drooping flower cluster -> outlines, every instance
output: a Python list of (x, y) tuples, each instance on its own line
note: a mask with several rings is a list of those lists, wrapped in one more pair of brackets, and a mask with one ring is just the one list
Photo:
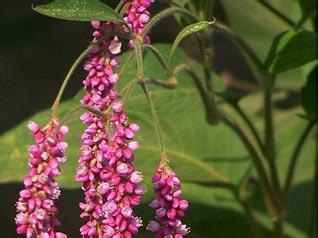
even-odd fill
[[(131, 4), (126, 11), (124, 19), (127, 23), (130, 28), (131, 31), (137, 35), (139, 35), (143, 30), (146, 24), (149, 22), (150, 18), (150, 13), (148, 10), (151, 5), (154, 1), (155, 0), (133, 0)], [(143, 40), (144, 40), (144, 43), (150, 43), (150, 37), (146, 35)], [(128, 45), (133, 46), (133, 42), (131, 40)]]
[(188, 234), (189, 230), (186, 225), (182, 224), (181, 219), (184, 215), (185, 211), (188, 206), (188, 201), (181, 198), (181, 190), (180, 182), (176, 175), (167, 165), (159, 167), (152, 179), (153, 187), (155, 193), (157, 197), (150, 204), (151, 208), (155, 209), (156, 219), (158, 221), (150, 221), (146, 229), (156, 233), (156, 238), (182, 238)]
[(65, 151), (67, 147), (67, 143), (62, 141), (64, 137), (68, 132), (68, 128), (64, 126), (59, 127), (58, 123), (53, 121), (41, 129), (37, 123), (33, 122), (29, 122), (27, 126), (29, 130), (33, 133), (33, 138), (36, 144), (29, 147), (29, 166), (30, 168), (28, 174), (24, 179), (25, 188), (20, 193), (20, 197), (17, 203), (16, 202), (17, 213), (15, 220), (17, 227), (17, 233), (21, 235), (26, 235), (27, 238), (35, 238), (39, 237), (48, 238), (67, 238), (65, 234), (55, 231), (55, 227), (61, 224), (56, 217), (57, 209), (55, 205), (55, 201), (60, 195), (60, 189), (58, 184), (54, 178), (60, 174), (60, 165), (66, 160)]
[[(118, 64), (116, 57), (121, 51), (121, 44), (115, 36), (109, 40), (103, 40), (99, 43), (99, 47), (89, 55), (88, 61), (83, 68), (88, 72), (87, 78), (83, 82), (85, 90), (85, 94), (80, 102), (84, 105), (89, 106), (100, 112), (105, 114), (108, 119), (91, 111), (84, 113), (80, 118), (87, 127), (82, 136), (81, 157), (79, 160), (79, 167), (76, 176), (76, 180), (82, 183), (82, 187), (85, 197), (85, 202), (79, 204), (82, 210), (81, 217), (88, 220), (80, 229), (83, 238), (93, 238), (97, 237), (110, 238), (129, 238), (137, 232), (142, 223), (141, 219), (134, 215), (133, 208), (140, 203), (141, 197), (145, 191), (145, 187), (141, 183), (143, 178), (140, 172), (135, 171), (132, 163), (135, 158), (133, 153), (139, 146), (138, 142), (133, 140), (134, 133), (139, 130), (139, 126), (135, 124), (129, 124), (127, 115), (124, 112), (124, 107), (116, 87), (119, 76), (114, 72)], [(114, 25), (110, 23), (91, 22), (95, 30), (94, 34), (95, 40), (113, 29)]]

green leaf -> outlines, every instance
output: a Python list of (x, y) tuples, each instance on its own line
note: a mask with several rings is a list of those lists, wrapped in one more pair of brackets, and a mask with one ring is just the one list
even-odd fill
[(317, 107), (316, 103), (317, 95), (317, 80), (316, 76), (318, 67), (317, 65), (310, 73), (307, 78), (307, 80), (306, 84), (302, 87), (300, 96), (301, 100), (301, 103), (306, 113), (308, 119), (311, 120), (316, 120), (317, 118)]
[(108, 21), (122, 22), (121, 17), (111, 8), (107, 5), (97, 0), (58, 0), (47, 4), (34, 7), (34, 10), (44, 15), (65, 20), (78, 21), (91, 21), (95, 20)]
[(304, 30), (296, 31), (291, 30), (280, 34), (274, 39), (271, 50), (266, 61), (269, 71), (273, 74), (278, 74), (291, 69), (299, 67), (316, 59), (316, 33), (309, 31)]
[(171, 49), (170, 51), (168, 64), (169, 64), (171, 68), (172, 65), (176, 50), (179, 45), (183, 39), (190, 35), (203, 30), (205, 29), (214, 23), (214, 20), (213, 22), (205, 21), (202, 21), (189, 25), (182, 29), (175, 39)]

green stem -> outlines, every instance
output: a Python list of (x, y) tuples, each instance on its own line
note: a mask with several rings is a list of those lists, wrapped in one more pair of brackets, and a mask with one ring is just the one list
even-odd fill
[(278, 217), (273, 220), (273, 238), (283, 238), (283, 220), (281, 216)]
[(121, 0), (117, 5), (115, 9), (114, 10), (115, 12), (119, 12), (122, 7), (124, 6), (127, 1), (125, 0)]
[(139, 81), (140, 84), (144, 92), (151, 110), (153, 120), (156, 131), (157, 137), (158, 135), (158, 140), (160, 145), (161, 153), (163, 158), (166, 158), (166, 152), (163, 139), (163, 135), (158, 114), (153, 101), (152, 98), (152, 94), (148, 89), (144, 81)]
[(138, 79), (135, 79), (131, 81), (127, 84), (122, 93), (122, 100), (124, 104), (126, 104), (129, 97), (133, 89), (137, 83), (138, 81)]
[(167, 73), (169, 70), (169, 68), (161, 53), (153, 46), (149, 44), (143, 44), (142, 47), (150, 51), (155, 55), (159, 62), (163, 67), (166, 71)]
[(143, 79), (144, 76), (143, 61), (142, 51), (140, 42), (137, 40), (134, 41), (134, 46), (135, 54), (137, 65), (137, 71), (138, 79)]
[(275, 145), (275, 140), (273, 124), (272, 105), (272, 94), (271, 87), (267, 86), (265, 86), (264, 93), (264, 102), (265, 130), (265, 146), (266, 156), (269, 166), (273, 186), (277, 194), (280, 195), (281, 191), (278, 175), (277, 170), (275, 158), (276, 158)]
[(90, 51), (95, 47), (94, 45), (90, 45), (87, 49), (83, 51), (73, 64), (70, 69), (65, 78), (60, 89), (54, 102), (52, 108), (51, 106), (52, 114), (52, 118), (56, 118), (57, 116), (57, 109), (59, 105), (64, 92), (67, 85), (72, 76), (75, 71), (77, 67)]
[(265, 148), (263, 144), (262, 140), (259, 134), (259, 133), (254, 125), (250, 119), (243, 110), (238, 104), (230, 104), (237, 112), (241, 117), (252, 133), (260, 149), (265, 156)]
[(175, 89), (177, 87), (178, 83), (176, 78), (174, 77), (173, 77), (167, 81), (155, 79), (153, 78), (145, 77), (147, 78), (144, 78), (145, 83), (151, 83), (162, 87), (168, 89)]
[[(82, 105), (77, 105), (77, 106), (68, 111), (61, 120), (60, 125), (66, 124), (71, 116), (73, 116), (74, 113), (82, 109), (83, 108)], [(57, 129), (56, 131), (58, 131)]]
[(214, 125), (218, 123), (220, 118), (219, 115), (214, 98), (212, 95), (207, 93), (206, 90), (199, 77), (191, 67), (185, 64), (181, 64), (174, 69), (173, 75), (176, 76), (181, 73), (184, 72), (188, 73), (192, 78), (199, 92), (204, 105), (206, 110), (206, 119), (208, 123)]
[(129, 2), (128, 2), (124, 4), (119, 13), (120, 16), (123, 16), (124, 15), (126, 11), (129, 7), (131, 3)]
[(239, 204), (241, 205), (247, 217), (248, 222), (249, 222), (252, 235), (253, 238), (259, 238), (263, 237), (260, 227), (260, 225), (257, 221), (249, 205), (240, 195), (239, 191), (235, 191), (237, 192), (234, 192), (234, 195)]
[(126, 68), (127, 68), (131, 61), (134, 57), (135, 53), (134, 55), (134, 51), (131, 51), (126, 61), (121, 68), (118, 74), (119, 78), (121, 78), (125, 73)]
[(144, 81), (143, 62), (141, 44), (138, 40), (134, 40), (134, 46), (136, 58), (137, 63), (138, 81), (142, 88), (144, 92), (150, 107), (154, 124), (158, 138), (160, 146), (161, 152), (161, 158), (163, 162), (167, 162), (168, 161), (165, 150), (160, 122), (154, 103), (152, 99), (152, 95), (150, 91), (148, 89)]
[(227, 118), (224, 114), (221, 114), (221, 118), (223, 122), (233, 130), (239, 137), (249, 153), (252, 159), (252, 161), (256, 169), (260, 182), (261, 185), (264, 190), (267, 197), (265, 198), (269, 200), (271, 207), (271, 211), (275, 211), (274, 212), (278, 210), (278, 205), (276, 200), (277, 196), (273, 190), (270, 184), (268, 177), (266, 173), (265, 167), (262, 162), (261, 158), (248, 138), (240, 128), (228, 119)]
[(312, 121), (308, 123), (297, 143), (292, 155), (288, 170), (287, 176), (285, 182), (284, 189), (284, 193), (285, 197), (287, 197), (291, 187), (293, 177), (298, 159), (299, 159), (299, 156), (304, 145), (306, 140), (315, 124), (315, 123), (316, 122)]
[(308, 15), (308, 17), (302, 17), (297, 23), (295, 27), (297, 29), (303, 28), (302, 27), (308, 19), (309, 18), (314, 14), (315, 14), (314, 10), (313, 13)]
[(183, 8), (183, 6), (176, 2), (172, 0), (171, 3), (172, 6), (177, 6), (175, 7)]
[(259, 3), (269, 11), (277, 17), (284, 22), (289, 26), (293, 28), (296, 24), (290, 19), (281, 12), (268, 3), (267, 0), (260, 0)]
[(152, 28), (153, 27), (163, 19), (167, 17), (176, 13), (181, 13), (195, 20), (195, 21), (199, 21), (199, 19), (188, 11), (186, 9), (177, 7), (171, 7), (160, 12), (159, 14), (155, 15), (145, 27), (140, 35), (143, 38)]
[(211, 21), (209, 20), (213, 17), (213, 13), (215, 2), (214, 0), (208, 0), (205, 7), (205, 19), (209, 21)]
[[(216, 115), (215, 116), (216, 120), (219, 121), (219, 117), (218, 113), (217, 112), (217, 108), (214, 99), (214, 91), (212, 83), (212, 77), (211, 68), (213, 64), (213, 48), (211, 38), (211, 34), (206, 30), (200, 34), (196, 34), (196, 38), (201, 52), (202, 60), (204, 71), (205, 85), (207, 93), (207, 97), (210, 102), (210, 105), (215, 109), (213, 110), (218, 114)], [(200, 35), (201, 37), (203, 39), (200, 39)]]
[(97, 108), (86, 105), (82, 105), (82, 107), (88, 111), (101, 117), (106, 121), (109, 119), (110, 114), (106, 112), (101, 111)]
[[(268, 73), (259, 57), (256, 54), (253, 50), (243, 39), (238, 36), (229, 28), (223, 24), (217, 21), (211, 26), (214, 27), (221, 32), (225, 34), (233, 40), (239, 47), (242, 51), (246, 57), (247, 61), (254, 67), (252, 67), (255, 78), (258, 80), (259, 85), (264, 87), (268, 82), (267, 81), (271, 81), (271, 77)], [(266, 81), (265, 81), (261, 79), (265, 79)]]
[(317, 160), (316, 162), (316, 166), (313, 168), (314, 172), (313, 180), (312, 184), (311, 195), (311, 205), (309, 221), (308, 228), (308, 238), (316, 238), (316, 227), (317, 209), (316, 198), (317, 179), (318, 181), (317, 172)]
[(213, 92), (212, 81), (211, 69), (213, 62), (212, 57), (213, 53), (211, 39), (211, 35), (206, 32), (208, 31), (205, 31), (200, 34), (196, 33), (195, 36), (201, 54), (201, 58), (204, 68), (205, 84), (208, 92)]

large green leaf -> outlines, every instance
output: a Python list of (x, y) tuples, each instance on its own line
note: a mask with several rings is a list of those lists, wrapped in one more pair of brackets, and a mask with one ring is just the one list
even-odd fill
[(97, 0), (58, 0), (47, 4), (34, 7), (34, 10), (44, 15), (65, 20), (80, 21), (91, 21), (96, 20), (109, 21), (122, 22), (121, 17), (111, 8), (107, 5)]
[(316, 33), (304, 30), (296, 31), (291, 30), (287, 32), (280, 34), (274, 39), (272, 47), (267, 60), (267, 64), (270, 72), (274, 74), (278, 74), (291, 69), (299, 67), (316, 59)]
[[(209, 126), (204, 119), (204, 110), (197, 93), (190, 79), (186, 76), (181, 76), (179, 80), (179, 87), (174, 90), (169, 90), (151, 86), (158, 109), (163, 129), (165, 141), (172, 168), (176, 170), (183, 183), (184, 196), (190, 200), (191, 206), (185, 220), (193, 229), (188, 237), (209, 237), (213, 234), (217, 237), (249, 237), (249, 229), (246, 220), (240, 207), (229, 192), (220, 189), (199, 185), (219, 181), (229, 181), (236, 184), (250, 164), (246, 150), (233, 132), (222, 124), (216, 127)], [(136, 135), (142, 146), (137, 153), (136, 167), (145, 174), (145, 180), (149, 186), (150, 177), (158, 164), (160, 156), (160, 152), (148, 106), (140, 88), (136, 87), (133, 91), (128, 101), (127, 110), (131, 120), (140, 123), (142, 130)], [(0, 182), (20, 181), (27, 172), (27, 146), (32, 143), (31, 137), (27, 132), (23, 123), (4, 134), (0, 138)], [(304, 125), (305, 121), (295, 118), (291, 119), (292, 112), (284, 113), (278, 112), (275, 118), (277, 125), (277, 138), (279, 142), (279, 166), (281, 174), (285, 173), (291, 144), (290, 139), (296, 137), (300, 128)], [(74, 114), (68, 124), (70, 128), (70, 134), (67, 138), (69, 144), (68, 159), (62, 168), (62, 174), (59, 179), (63, 188), (79, 188), (73, 179), (76, 170), (80, 144), (80, 137), (83, 127), (78, 118), (80, 113)], [(314, 140), (312, 139), (306, 146), (302, 155), (305, 158), (299, 161), (296, 180), (297, 186), (308, 182), (312, 177), (312, 171)], [(164, 73), (152, 55), (148, 54), (145, 57), (145, 74), (149, 76), (164, 79)], [(244, 108), (249, 108), (252, 117), (258, 121), (257, 113), (260, 108), (260, 95), (256, 94), (246, 97), (240, 102)], [(285, 226), (286, 233), (291, 237), (305, 237), (303, 225), (299, 227), (296, 222), (298, 213), (292, 212), (293, 218)], [(254, 209), (258, 218), (265, 230), (271, 229), (271, 220), (263, 209), (261, 200), (257, 199)], [(121, 89), (136, 76), (136, 69), (135, 62), (131, 62), (125, 72), (120, 84)], [(146, 221), (152, 218), (154, 213), (148, 209), (146, 204), (152, 197), (151, 193), (147, 193), (144, 202), (139, 211)], [(59, 110), (61, 117), (78, 104), (79, 96), (62, 104)], [(43, 124), (49, 119), (50, 113), (48, 109), (30, 118)], [(171, 45), (156, 45), (166, 58)], [(185, 61), (183, 53), (179, 52), (176, 56), (176, 64)], [(297, 204), (306, 203), (308, 190), (302, 192), (303, 196)], [(303, 209), (301, 218), (305, 221), (309, 209)], [(153, 237), (143, 230), (139, 237)], [(67, 204), (61, 203), (61, 210), (67, 209)], [(127, 58), (127, 54), (120, 58), (122, 63)], [(65, 196), (73, 192), (63, 190)]]

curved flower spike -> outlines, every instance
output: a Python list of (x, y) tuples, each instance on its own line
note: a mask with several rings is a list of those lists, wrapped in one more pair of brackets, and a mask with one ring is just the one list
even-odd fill
[(60, 174), (60, 166), (66, 159), (65, 154), (68, 144), (62, 140), (68, 132), (68, 128), (64, 126), (59, 127), (57, 122), (53, 121), (43, 128), (41, 129), (37, 123), (31, 121), (26, 125), (33, 135), (33, 138), (36, 144), (29, 147), (29, 166), (30, 168), (28, 174), (24, 179), (24, 184), (25, 188), (20, 192), (20, 198), (16, 204), (17, 214), (15, 220), (17, 227), (17, 233), (21, 235), (26, 235), (27, 238), (39, 237), (50, 238), (65, 238), (68, 236), (59, 232), (55, 232), (55, 227), (61, 224), (56, 217), (57, 209), (55, 205), (55, 200), (59, 197), (61, 192), (58, 184), (54, 178)]
[[(80, 229), (81, 235), (85, 238), (130, 238), (138, 232), (138, 228), (142, 226), (142, 220), (134, 214), (133, 209), (140, 203), (142, 194), (145, 192), (145, 187), (141, 184), (143, 177), (140, 172), (135, 171), (133, 164), (135, 157), (133, 151), (139, 148), (138, 142), (133, 140), (134, 135), (139, 129), (138, 125), (128, 123), (128, 117), (124, 112), (124, 105), (117, 90), (118, 75), (115, 73), (118, 63), (116, 56), (121, 52), (121, 44), (116, 36), (108, 40), (102, 40), (94, 52), (89, 55), (88, 61), (83, 68), (89, 73), (83, 82), (85, 93), (81, 101), (83, 105), (92, 107), (97, 110), (103, 112), (108, 111), (108, 118), (105, 122), (105, 118), (91, 112), (85, 112), (81, 117), (82, 122), (87, 126), (82, 136), (81, 156), (79, 160), (79, 167), (76, 176), (76, 180), (82, 183), (82, 190), (84, 191), (85, 201), (79, 204), (82, 210), (81, 217), (87, 221)], [(109, 23), (91, 22), (95, 30), (93, 34), (96, 42), (99, 37), (112, 30), (115, 25)]]
[(156, 197), (150, 204), (150, 207), (155, 210), (156, 217), (156, 221), (150, 221), (148, 224), (147, 229), (155, 233), (156, 233), (156, 238), (181, 238), (185, 236), (189, 233), (189, 229), (181, 222), (181, 218), (185, 215), (185, 211), (188, 207), (188, 201), (181, 198), (182, 191), (181, 190), (180, 180), (176, 176), (175, 172), (173, 172), (166, 164), (159, 167), (152, 179), (153, 188), (155, 193)]

